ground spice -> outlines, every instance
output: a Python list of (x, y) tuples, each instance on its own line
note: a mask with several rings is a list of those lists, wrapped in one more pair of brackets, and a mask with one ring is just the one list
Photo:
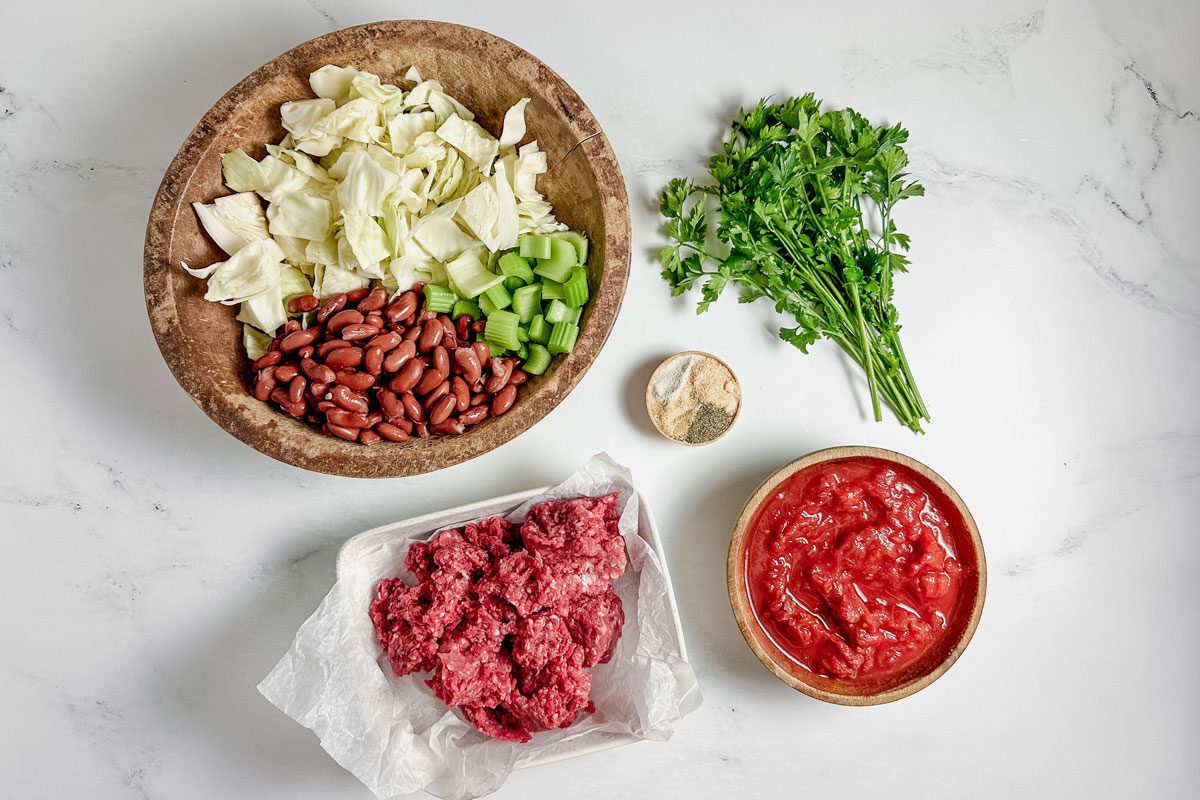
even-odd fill
[(647, 407), (652, 420), (658, 430), (670, 439), (687, 444), (704, 444), (718, 439), (731, 427), (739, 409), (741, 396), (739, 383), (731, 370), (717, 358), (705, 353), (682, 353), (665, 360), (653, 374), (647, 397)]

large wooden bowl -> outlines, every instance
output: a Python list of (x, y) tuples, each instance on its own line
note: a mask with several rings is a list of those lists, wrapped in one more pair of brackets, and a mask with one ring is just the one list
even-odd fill
[[(228, 91), (201, 119), (169, 166), (150, 211), (144, 254), (144, 287), (149, 316), (160, 350), (177, 380), (206, 414), (225, 430), (265, 454), (303, 468), (344, 476), (385, 477), (419, 474), (459, 463), (488, 451), (519, 435), (552, 410), (580, 380), (604, 345), (618, 313), (627, 283), (630, 254), (630, 228), (626, 189), (614, 153), (593, 114), (560, 76), (520, 47), (485, 32), (457, 25), (427, 21), (386, 21), (350, 28), (309, 40), (265, 64)], [(180, 260), (197, 266), (226, 258), (202, 230), (190, 204), (228, 193), (222, 182), (219, 154), (240, 147), (257, 158), (284, 134), (277, 109), (285, 101), (313, 96), (307, 81), (309, 73), (327, 63), (354, 66), (396, 80), (413, 64), (473, 111), (484, 128), (499, 134), (504, 112), (520, 98), (527, 97), (528, 140), (537, 139), (551, 167), (538, 183), (560, 220), (590, 237), (590, 297), (575, 351), (523, 387), (518, 403), (505, 415), (476, 426), (463, 435), (365, 447), (326, 436), (254, 399), (250, 391), (249, 370), (234, 309), (204, 301), (205, 284), (179, 269)]]
[[(766, 479), (748, 500), (736, 524), (728, 553), (727, 581), (730, 600), (737, 623), (746, 641), (762, 663), (783, 682), (809, 696), (836, 704), (858, 706), (883, 704), (904, 698), (928, 686), (951, 667), (969, 644), (981, 617), (986, 591), (986, 561), (978, 529), (964, 501), (942, 477), (922, 463), (900, 453), (872, 447), (843, 446), (813, 452), (785, 466)], [(813, 466), (862, 457), (872, 458), (906, 467), (924, 479), (924, 485), (963, 535), (956, 542), (959, 558), (963, 564), (963, 595), (956, 614), (945, 634), (922, 657), (899, 673), (876, 680), (847, 680), (817, 675), (797, 664), (774, 643), (758, 621), (747, 592), (745, 562), (748, 535), (761, 504), (786, 480), (796, 473)]]

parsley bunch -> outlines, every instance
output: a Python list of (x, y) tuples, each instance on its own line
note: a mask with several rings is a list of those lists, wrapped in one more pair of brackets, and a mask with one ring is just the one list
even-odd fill
[[(898, 201), (923, 194), (923, 186), (906, 180), (907, 155), (902, 147), (909, 134), (902, 126), (876, 127), (852, 109), (821, 113), (819, 101), (809, 94), (779, 103), (759, 102), (751, 111), (739, 110), (723, 149), (709, 160), (713, 185), (700, 185), (685, 179), (673, 179), (662, 194), (660, 207), (671, 243), (662, 250), (663, 276), (677, 296), (699, 284), (702, 296), (697, 313), (703, 313), (731, 283), (741, 287), (741, 303), (767, 297), (797, 325), (780, 329), (780, 337), (803, 351), (823, 337), (835, 341), (866, 373), (875, 421), (881, 421), (881, 398), (905, 425), (919, 434), (929, 417), (900, 342), (898, 314), (892, 302), (894, 273), (907, 270), (909, 238), (894, 225), (893, 210)], [(715, 206), (720, 218), (712, 241), (708, 223)]]

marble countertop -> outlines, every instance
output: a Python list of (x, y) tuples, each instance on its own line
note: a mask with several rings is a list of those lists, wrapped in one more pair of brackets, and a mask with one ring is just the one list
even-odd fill
[[(0, 798), (369, 798), (369, 793), (322, 752), (315, 737), (264, 701), (254, 688), (331, 585), (336, 549), (353, 533), (393, 520), (557, 480), (599, 449), (630, 465), (657, 511), (705, 704), (668, 743), (643, 743), (515, 774), (496, 796), (649, 797), (1180, 797), (1200, 794), (1200, 625), (1200, 402), (1200, 76), (1196, 3), (1045, 0), (846, 5), (743, 0), (733, 20), (698, 2), (396, 4), (377, 0), (8, 3), (0, 34), (0, 546)], [(164, 168), (199, 116), (235, 81), (282, 50), (326, 31), (377, 18), (442, 16), (508, 37), (555, 67), (585, 98), (612, 139), (630, 189), (635, 243), (629, 294), (609, 344), (579, 388), (539, 426), (501, 449), (444, 473), (373, 483), (315, 475), (269, 460), (219, 431), (177, 386), (157, 352), (142, 305), (141, 254), (146, 213)], [(724, 301), (700, 319), (657, 278), (654, 196), (670, 175), (697, 173), (734, 108), (768, 94), (809, 92), (910, 128), (913, 169), (928, 195), (901, 208), (901, 226), (913, 235), (913, 271), (897, 283), (908, 350), (936, 419), (923, 438), (864, 418), (861, 380), (828, 344), (806, 357), (773, 338), (770, 309)], [(940, 470), (971, 504), (988, 549), (990, 594), (978, 635), (959, 663), (930, 689), (894, 705), (860, 710), (829, 706), (794, 693), (760, 666), (733, 624), (723, 584), (725, 546), (740, 505), (766, 473), (806, 451), (845, 442), (901, 449)], [(721, 354), (744, 380), (743, 416), (727, 439), (697, 452), (655, 437), (639, 404), (650, 368), (666, 354), (694, 347)]]

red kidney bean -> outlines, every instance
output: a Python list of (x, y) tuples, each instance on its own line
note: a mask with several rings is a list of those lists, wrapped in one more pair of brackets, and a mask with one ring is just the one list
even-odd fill
[(277, 380), (284, 383), (289, 382), (299, 373), (295, 365), (287, 364), (283, 364), (276, 367), (274, 371), (274, 375)]
[(480, 405), (469, 409), (460, 414), (458, 418), (461, 423), (465, 425), (472, 425), (481, 422), (489, 416), (489, 408), (485, 405)]
[(444, 380), (424, 397), (424, 405), (428, 410), (434, 404), (450, 394), (450, 382)]
[(273, 368), (269, 367), (259, 371), (255, 384), (254, 392), (255, 398), (262, 402), (266, 402), (270, 397), (277, 384)]
[(397, 394), (389, 389), (383, 388), (378, 390), (377, 395), (384, 417), (388, 422), (392, 422), (397, 418), (401, 418), (405, 416), (405, 411), (404, 406)]
[(448, 419), (438, 424), (429, 426), (429, 432), (441, 435), (456, 435), (464, 432), (465, 426), (459, 421), (452, 419)]
[(486, 319), (481, 319), (473, 322), (471, 326), (471, 331), (475, 333), (484, 333), (486, 328)]
[(432, 349), (431, 359), (431, 363), (434, 369), (443, 374), (449, 374), (450, 370), (450, 364), (449, 355), (447, 349), (441, 345), (439, 345)]
[(386, 440), (393, 442), (403, 442), (408, 440), (409, 434), (402, 429), (387, 422), (381, 422), (375, 426), (374, 431), (381, 437)]
[(378, 347), (381, 351), (386, 353), (400, 345), (403, 340), (401, 335), (394, 332), (387, 332), (376, 336), (367, 343), (366, 347)]
[(334, 408), (327, 411), (327, 419), (330, 424), (350, 428), (360, 428), (367, 427), (367, 414), (360, 412), (356, 412), (343, 409)]
[(328, 391), (328, 383), (317, 381), (310, 381), (308, 389), (310, 396), (317, 400), (323, 400)]
[(334, 370), (309, 358), (301, 361), (300, 368), (309, 379), (315, 382), (330, 383), (335, 380), (335, 374)]
[(340, 438), (350, 441), (357, 441), (360, 432), (356, 429), (339, 426), (332, 423), (327, 423), (327, 427), (330, 433)]
[(330, 400), (322, 400), (317, 403), (317, 410), (326, 413), (332, 410), (337, 410), (338, 406)]
[(349, 300), (346, 294), (341, 293), (325, 301), (318, 311), (316, 317), (317, 323), (323, 323), (344, 308)]
[(334, 339), (321, 343), (315, 352), (317, 357), (323, 359), (332, 351), (354, 346), (350, 343), (339, 339)]
[(272, 366), (279, 363), (283, 356), (281, 351), (275, 350), (266, 353), (252, 363), (252, 369), (256, 371)]
[(351, 303), (357, 303), (364, 299), (370, 292), (370, 287), (363, 287), (351, 291), (347, 293), (348, 301)]
[(528, 373), (518, 369), (512, 373), (509, 379), (509, 384), (517, 386), (523, 385), (527, 381), (529, 377)]
[(456, 364), (466, 383), (472, 384), (480, 379), (482, 366), (474, 347), (461, 347), (456, 349), (454, 355)]
[(515, 401), (517, 393), (517, 387), (509, 385), (502, 388), (494, 397), (491, 403), (490, 411), (492, 416), (499, 416), (507, 412), (512, 406)]
[(455, 376), (450, 383), (452, 393), (456, 399), (456, 410), (460, 412), (464, 411), (469, 407), (470, 395), (469, 387), (462, 377)]
[(437, 403), (433, 405), (429, 412), (429, 421), (431, 425), (436, 425), (446, 421), (454, 410), (456, 402), (453, 396), (448, 395), (441, 398)]
[(288, 319), (285, 324), (284, 329), (285, 334), (294, 332), (300, 330), (302, 326), (299, 320), (293, 319)]
[(277, 387), (272, 389), (269, 396), (272, 402), (282, 407), (290, 406), (291, 402), (286, 391), (282, 387)]
[(296, 351), (296, 355), (298, 359), (311, 358), (315, 351), (315, 347), (311, 344), (303, 347)]
[(430, 431), (429, 426), (423, 423), (417, 423), (414, 427), (419, 438), (428, 438), (430, 435)]
[(411, 390), (420, 382), (425, 371), (424, 366), (418, 361), (414, 359), (404, 364), (389, 382), (389, 388), (398, 394), (402, 394)]
[(422, 327), (419, 325), (413, 325), (401, 336), (405, 341), (409, 341), (415, 343), (422, 333)]
[(351, 324), (341, 329), (340, 334), (342, 339), (349, 341), (357, 341), (372, 338), (379, 334), (379, 328), (364, 324)]
[(415, 423), (422, 423), (426, 420), (424, 410), (419, 402), (411, 392), (406, 392), (400, 396), (407, 417)]
[(364, 352), (361, 348), (355, 347), (351, 347), (335, 350), (328, 355), (325, 359), (326, 366), (338, 370), (353, 369), (363, 362)]
[(492, 374), (485, 385), (485, 391), (491, 394), (496, 394), (502, 389), (506, 387), (513, 370), (513, 363), (510, 359), (500, 358), (493, 358), (490, 363)]
[(399, 417), (387, 423), (403, 430), (407, 434), (413, 434), (414, 425), (411, 420), (410, 420), (405, 417)]
[(344, 409), (348, 411), (366, 413), (369, 408), (368, 402), (360, 395), (351, 390), (349, 387), (340, 384), (335, 386), (331, 390), (332, 400)]
[(384, 329), (386, 323), (381, 314), (377, 312), (366, 315), (363, 323), (372, 326), (380, 330)]
[(440, 322), (435, 318), (426, 321), (423, 328), (417, 343), (417, 349), (422, 352), (427, 352), (440, 344), (445, 332)]
[(382, 437), (377, 433), (372, 430), (367, 429), (360, 432), (358, 442), (365, 446), (371, 446), (381, 441)]
[(476, 407), (490, 402), (490, 396), (481, 392), (472, 394), (469, 404), (470, 407)]
[(373, 427), (383, 421), (383, 415), (378, 411), (374, 411), (366, 416), (367, 427)]
[(482, 365), (487, 364), (491, 356), (489, 345), (485, 342), (474, 342), (471, 346), (474, 351), (482, 369)]
[(455, 322), (455, 326), (457, 337), (464, 340), (468, 338), (472, 321), (470, 316), (466, 314), (461, 314)]
[(315, 296), (308, 294), (294, 297), (288, 301), (286, 308), (289, 313), (304, 313), (311, 312), (317, 309), (319, 302)]
[(413, 391), (418, 394), (426, 394), (430, 392), (445, 380), (445, 376), (435, 369), (428, 369), (423, 374), (420, 380), (414, 388)]
[(383, 309), (387, 302), (387, 292), (383, 288), (377, 287), (369, 292), (366, 297), (359, 302), (356, 307), (360, 312), (367, 313)]
[(300, 403), (303, 399), (305, 390), (307, 387), (307, 379), (300, 375), (296, 375), (291, 381), (288, 388), (288, 396), (290, 401), (294, 404)]
[(364, 357), (364, 368), (367, 373), (373, 376), (377, 376), (381, 374), (384, 355), (382, 350), (377, 347), (368, 347)]
[(457, 337), (457, 330), (452, 319), (447, 314), (440, 314), (438, 318), (442, 325), (445, 335), (449, 337)]
[(386, 372), (393, 373), (398, 371), (404, 364), (415, 356), (416, 350), (415, 345), (410, 341), (401, 341), (395, 348), (388, 352), (383, 361), (383, 368)]
[(404, 321), (411, 317), (418, 307), (419, 303), (417, 295), (413, 291), (408, 291), (403, 293), (385, 310), (384, 315), (390, 323), (399, 323)]
[(297, 330), (290, 333), (280, 342), (280, 350), (286, 353), (292, 352), (312, 343), (316, 338), (318, 333), (317, 329), (308, 329), (304, 330)]
[(329, 319), (325, 326), (328, 334), (339, 334), (343, 328), (352, 325), (357, 325), (363, 323), (365, 318), (362, 314), (355, 310), (349, 309), (339, 312)]
[(375, 377), (366, 373), (347, 370), (336, 373), (336, 382), (357, 392), (364, 392), (369, 388), (375, 384)]
[(417, 322), (423, 323), (436, 318), (438, 313), (428, 310), (424, 310), (418, 315)]

